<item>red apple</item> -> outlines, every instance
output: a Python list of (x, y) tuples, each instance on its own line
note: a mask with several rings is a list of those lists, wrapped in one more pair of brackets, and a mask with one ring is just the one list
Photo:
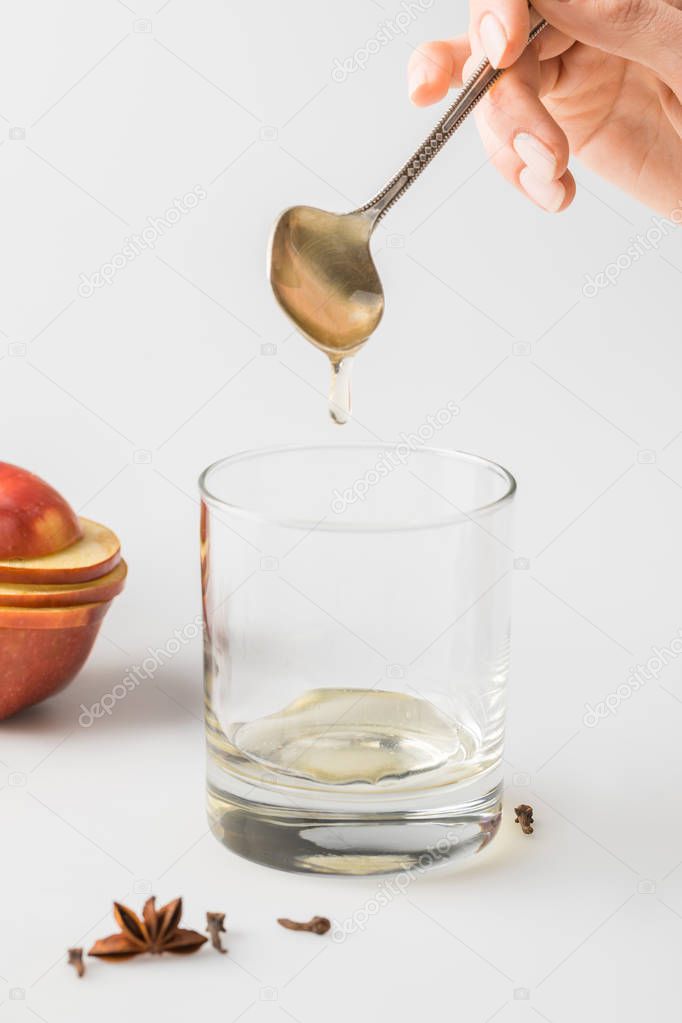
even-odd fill
[(83, 536), (68, 547), (56, 553), (32, 559), (0, 559), (0, 582), (9, 583), (52, 584), (70, 584), (97, 579), (111, 571), (121, 560), (120, 543), (115, 534), (106, 527), (82, 517), (78, 522)]
[(91, 650), (103, 619), (109, 608), (110, 601), (73, 607), (47, 608), (0, 608), (0, 720), (8, 717), (20, 710), (43, 700), (60, 690), (74, 677), (84, 664)]
[(59, 493), (37, 476), (21, 468), (5, 462), (0, 462), (0, 559), (31, 559), (55, 553), (75, 543), (81, 536), (81, 527), (75, 513)]
[(111, 600), (123, 590), (127, 574), (127, 564), (122, 559), (114, 569), (101, 577), (88, 582), (55, 585), (28, 583), (0, 583), (0, 607), (64, 607)]

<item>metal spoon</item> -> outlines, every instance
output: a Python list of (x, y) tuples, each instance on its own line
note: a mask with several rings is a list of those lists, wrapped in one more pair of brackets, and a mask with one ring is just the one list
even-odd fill
[[(279, 304), (304, 336), (328, 355), (332, 363), (332, 417), (342, 423), (349, 411), (345, 398), (337, 403), (335, 387), (341, 373), (341, 362), (357, 352), (378, 326), (384, 311), (384, 291), (370, 251), (370, 239), (376, 225), (386, 213), (403, 195), (456, 131), (479, 101), (504, 72), (484, 60), (477, 67), (433, 130), (404, 166), (370, 202), (349, 214), (336, 214), (308, 206), (295, 206), (285, 211), (275, 223), (269, 250), (270, 281)], [(548, 24), (531, 9), (532, 26), (528, 40), (529, 45)]]

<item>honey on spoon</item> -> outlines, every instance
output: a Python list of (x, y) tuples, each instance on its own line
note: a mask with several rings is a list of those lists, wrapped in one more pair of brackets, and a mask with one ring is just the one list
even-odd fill
[[(276, 222), (271, 239), (269, 257), (271, 285), (278, 302), (300, 332), (329, 358), (331, 365), (330, 413), (335, 422), (345, 424), (350, 414), (350, 361), (378, 326), (384, 311), (384, 291), (369, 248), (371, 236), (378, 221), (401, 197), (454, 133), (474, 107), (504, 72), (483, 60), (471, 75), (449, 108), (416, 152), (391, 181), (366, 205), (348, 214), (336, 214), (308, 206), (295, 206), (285, 211)], [(548, 24), (531, 9), (531, 30), (528, 43), (534, 40)]]
[(298, 206), (285, 211), (277, 222), (271, 243), (270, 266), (271, 283), (277, 299), (302, 334), (329, 357), (332, 369), (330, 412), (336, 422), (346, 422), (350, 409), (350, 361), (377, 327), (384, 310), (383, 288), (370, 252), (370, 238), (375, 220), (370, 214), (362, 212), (340, 215), (305, 206)]

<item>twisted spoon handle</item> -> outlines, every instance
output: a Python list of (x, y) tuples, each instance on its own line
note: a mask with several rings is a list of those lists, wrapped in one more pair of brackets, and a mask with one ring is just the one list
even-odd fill
[[(424, 169), (430, 163), (456, 131), (476, 105), (502, 75), (505, 69), (494, 69), (487, 60), (483, 60), (468, 79), (449, 108), (419, 148), (401, 169), (373, 199), (354, 212), (370, 214), (375, 225), (384, 215), (405, 193)], [(547, 22), (531, 10), (534, 23), (529, 34), (527, 46), (534, 41), (547, 26)]]

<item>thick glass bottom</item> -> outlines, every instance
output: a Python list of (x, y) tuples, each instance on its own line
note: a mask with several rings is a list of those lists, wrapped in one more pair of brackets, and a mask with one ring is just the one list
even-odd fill
[(343, 875), (367, 875), (426, 869), (473, 855), (488, 845), (498, 831), (501, 815), (501, 784), (457, 805), (396, 811), (358, 812), (357, 804), (351, 809), (314, 809), (262, 802), (229, 793), (208, 783), (208, 815), (212, 833), (230, 850), (254, 862), (287, 871)]

